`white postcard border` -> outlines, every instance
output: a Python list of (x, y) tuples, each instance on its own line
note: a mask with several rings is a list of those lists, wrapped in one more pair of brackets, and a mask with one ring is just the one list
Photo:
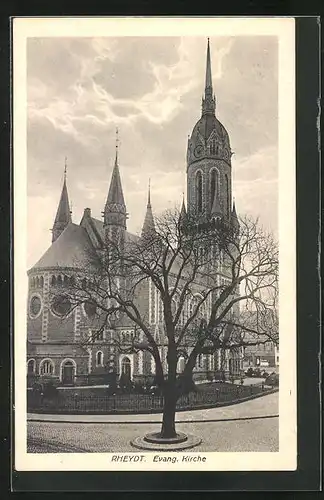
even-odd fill
[[(295, 22), (293, 18), (132, 18), (15, 18), (13, 22), (13, 102), (14, 106), (13, 151), (14, 177), (14, 338), (15, 412), (15, 469), (20, 471), (145, 470), (227, 471), (262, 470), (295, 470), (297, 462), (296, 369), (296, 255), (295, 144)], [(26, 364), (26, 309), (27, 285), (26, 274), (27, 236), (27, 141), (26, 42), (28, 37), (99, 36), (140, 36), (207, 36), (270, 35), (277, 36), (279, 41), (279, 239), (280, 267), (280, 380), (279, 403), (279, 451), (266, 453), (254, 452), (247, 453), (217, 452), (213, 453), (189, 452), (194, 455), (207, 456), (205, 463), (154, 463), (152, 457), (157, 453), (146, 453), (147, 462), (117, 463), (110, 461), (112, 453), (93, 453), (37, 454), (27, 453), (26, 384), (25, 368)], [(179, 456), (179, 453), (167, 452), (168, 456)]]

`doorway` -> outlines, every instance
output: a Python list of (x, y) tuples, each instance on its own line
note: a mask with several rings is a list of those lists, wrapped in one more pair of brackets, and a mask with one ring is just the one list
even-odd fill
[(70, 361), (68, 361), (64, 363), (62, 370), (62, 381), (63, 385), (73, 385), (74, 383), (75, 368), (74, 364)]
[(121, 364), (122, 372), (123, 378), (129, 381), (131, 380), (131, 362), (129, 358), (128, 357), (124, 357)]

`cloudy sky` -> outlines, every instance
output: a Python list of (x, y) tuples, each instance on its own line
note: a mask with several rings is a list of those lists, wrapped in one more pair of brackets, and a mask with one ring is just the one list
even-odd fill
[[(126, 203), (129, 214), (128, 229), (134, 232), (141, 230), (146, 204), (148, 179), (151, 178), (151, 194), (153, 209), (157, 213), (168, 207), (180, 204), (185, 187), (186, 151), (187, 138), (201, 113), (201, 100), (204, 84), (207, 39), (203, 37), (97, 38), (29, 38), (27, 45), (28, 125), (28, 268), (34, 264), (50, 244), (52, 226), (63, 182), (64, 158), (68, 161), (68, 189), (73, 212), (73, 222), (79, 223), (85, 207), (90, 207), (94, 216), (100, 218), (107, 194), (115, 153), (115, 129), (119, 129), (120, 146), (119, 161)], [(238, 212), (259, 216), (264, 225), (277, 233), (277, 198), (278, 114), (277, 91), (278, 78), (277, 59), (277, 38), (269, 36), (241, 36), (237, 37), (210, 37), (213, 80), (217, 103), (216, 114), (229, 133), (232, 148), (233, 190)]]

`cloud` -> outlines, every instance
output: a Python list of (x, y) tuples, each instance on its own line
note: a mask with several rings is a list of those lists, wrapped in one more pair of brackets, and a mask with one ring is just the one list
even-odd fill
[[(206, 39), (202, 37), (72, 38), (29, 39), (27, 51), (28, 115), (28, 176), (29, 218), (43, 228), (37, 237), (30, 240), (33, 255), (42, 251), (44, 246), (42, 237), (50, 243), (49, 227), (53, 224), (53, 211), (58, 202), (63, 178), (64, 156), (68, 156), (68, 187), (73, 206), (74, 221), (79, 222), (85, 206), (90, 205), (94, 214), (100, 218), (106, 198), (115, 155), (115, 130), (118, 125), (120, 142), (119, 161), (127, 206), (130, 216), (128, 223), (130, 231), (140, 230), (145, 211), (148, 177), (152, 178), (152, 199), (156, 213), (171, 204), (180, 203), (186, 182), (186, 154), (187, 138), (201, 113), (201, 98), (204, 86), (206, 55)], [(276, 37), (212, 37), (211, 42), (213, 84), (217, 102), (217, 115), (229, 133), (232, 147), (235, 152), (233, 159), (234, 190), (239, 210), (258, 212), (267, 224), (275, 226), (276, 191), (277, 105), (277, 44)], [(46, 216), (39, 216), (39, 203), (43, 196), (51, 209)], [(260, 197), (266, 195), (268, 210)]]
[(251, 214), (255, 216), (260, 216), (261, 223), (269, 230), (277, 234), (278, 218), (278, 152), (276, 146), (272, 146), (259, 150), (249, 157), (239, 158), (233, 161), (233, 182), (234, 188), (233, 192), (236, 202), (236, 207), (239, 213), (244, 214)]

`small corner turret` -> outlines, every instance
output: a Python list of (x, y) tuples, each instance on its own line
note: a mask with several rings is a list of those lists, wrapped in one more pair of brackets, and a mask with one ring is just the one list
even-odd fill
[(235, 200), (233, 202), (233, 206), (231, 214), (231, 222), (232, 226), (236, 232), (237, 231), (238, 231), (240, 227), (239, 221), (237, 215), (236, 209)]
[(145, 236), (151, 235), (155, 230), (155, 226), (151, 203), (150, 188), (150, 181), (149, 179), (148, 192), (148, 198), (146, 212), (144, 221), (141, 234), (142, 237)]
[(56, 240), (68, 225), (68, 224), (72, 222), (71, 213), (69, 202), (67, 187), (66, 183), (67, 169), (67, 160), (65, 157), (64, 176), (64, 180), (61, 195), (54, 222), (52, 230), (52, 244)]
[(111, 179), (108, 195), (103, 214), (104, 218), (104, 227), (107, 228), (110, 226), (115, 226), (126, 230), (126, 224), (127, 214), (125, 202), (123, 192), (119, 169), (118, 160), (118, 128), (116, 131), (116, 151), (115, 162), (112, 174)]

